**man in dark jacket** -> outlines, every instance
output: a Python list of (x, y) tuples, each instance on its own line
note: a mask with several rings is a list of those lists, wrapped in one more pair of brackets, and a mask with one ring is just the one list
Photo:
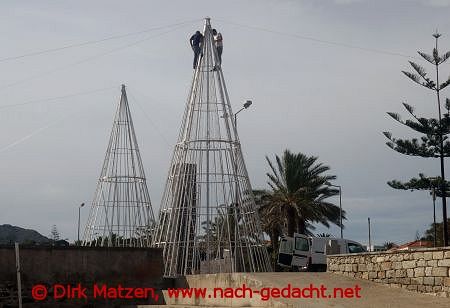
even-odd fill
[(193, 68), (196, 69), (199, 55), (201, 55), (201, 49), (203, 41), (203, 35), (199, 32), (201, 31), (196, 31), (196, 32), (190, 39), (190, 44), (194, 52), (194, 55)]

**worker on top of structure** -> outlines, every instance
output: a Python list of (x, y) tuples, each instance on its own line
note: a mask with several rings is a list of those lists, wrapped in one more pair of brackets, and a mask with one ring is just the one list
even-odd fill
[(201, 31), (196, 31), (194, 35), (191, 36), (190, 40), (190, 44), (194, 52), (194, 58), (193, 65), (193, 69), (196, 69), (199, 56), (200, 55), (201, 56), (202, 51), (203, 35), (199, 32)]
[(221, 65), (221, 60), (223, 49), (223, 41), (222, 34), (215, 29), (212, 30), (212, 31), (214, 39), (214, 43), (217, 50), (218, 58), (218, 65)]

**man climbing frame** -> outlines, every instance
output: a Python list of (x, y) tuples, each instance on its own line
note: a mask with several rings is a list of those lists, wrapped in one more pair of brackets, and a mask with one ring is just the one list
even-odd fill
[(218, 65), (221, 65), (222, 59), (221, 60), (223, 49), (223, 41), (222, 34), (215, 29), (212, 30), (212, 31), (214, 38), (214, 43), (217, 50), (218, 58)]
[(191, 36), (190, 40), (190, 44), (193, 50), (194, 54), (193, 69), (196, 69), (198, 61), (199, 55), (201, 56), (202, 51), (201, 50), (202, 45), (203, 41), (203, 35), (199, 32), (201, 31), (196, 31), (194, 35)]

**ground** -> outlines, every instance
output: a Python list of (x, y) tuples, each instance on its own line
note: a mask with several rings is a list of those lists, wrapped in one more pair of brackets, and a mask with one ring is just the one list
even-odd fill
[[(298, 273), (255, 273), (219, 274), (187, 276), (185, 282), (190, 288), (197, 287), (205, 287), (210, 290), (216, 287), (227, 288), (225, 287), (239, 288), (244, 283), (254, 290), (260, 290), (269, 287), (286, 288), (289, 284), (293, 287), (302, 288), (309, 287), (312, 283), (316, 288), (323, 284), (327, 289), (327, 298), (274, 299), (267, 301), (262, 301), (258, 298), (248, 299), (219, 299), (215, 298), (182, 300), (175, 301), (166, 297), (166, 307), (193, 307), (197, 306), (210, 307), (242, 307), (246, 306), (257, 307), (269, 306), (276, 307), (359, 307), (367, 308), (372, 307), (380, 308), (385, 307), (398, 307), (421, 308), (428, 307), (439, 308), (450, 307), (450, 299), (409, 291), (399, 288), (389, 287), (365, 280), (351, 278), (331, 273), (311, 273), (302, 272)], [(354, 298), (328, 298), (328, 294), (333, 294), (333, 288), (349, 289), (347, 294), (351, 294)], [(359, 294), (361, 298), (356, 298), (355, 285), (360, 289)]]

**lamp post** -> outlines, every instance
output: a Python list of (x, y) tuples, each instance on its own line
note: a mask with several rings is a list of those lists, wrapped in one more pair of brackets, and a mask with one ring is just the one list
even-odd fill
[(433, 219), (434, 239), (434, 246), (432, 247), (436, 247), (437, 245), (437, 235), (436, 216), (436, 209), (435, 205), (436, 197), (436, 191), (437, 185), (436, 181), (438, 181), (441, 179), (438, 177), (431, 177), (427, 178), (430, 180), (430, 195), (432, 196), (433, 206)]
[(237, 117), (238, 113), (239, 113), (244, 110), (249, 108), (252, 104), (252, 101), (250, 100), (246, 100), (246, 101), (243, 105), (243, 107), (234, 114), (234, 123), (237, 130)]
[[(237, 158), (235, 160), (235, 202), (233, 210), (233, 215), (235, 219), (234, 234), (234, 239), (235, 247), (234, 256), (232, 264), (233, 269), (236, 270), (237, 266), (236, 261), (237, 260), (236, 256), (238, 248), (240, 245), (240, 240), (237, 223), (238, 223), (237, 211), (239, 202), (239, 196), (238, 192), (239, 188), (238, 163)], [(237, 143), (237, 116), (240, 112), (249, 108), (252, 104), (252, 100), (246, 100), (241, 109), (238, 110), (234, 115), (235, 137)], [(238, 149), (236, 145), (235, 150), (235, 159), (238, 154)], [(238, 243), (239, 240), (239, 245)]]
[(80, 245), (80, 223), (81, 209), (85, 204), (83, 203), (82, 202), (78, 208), (78, 245)]
[(339, 188), (339, 197), (340, 215), (340, 235), (341, 239), (343, 238), (343, 234), (342, 217), (342, 187), (339, 185), (335, 185), (327, 182), (326, 185), (333, 187), (335, 187)]
[(368, 217), (368, 233), (369, 245), (369, 249), (370, 253), (372, 251), (371, 236), (371, 228), (370, 217)]
[[(447, 208), (446, 197), (446, 182), (445, 178), (444, 165), (444, 145), (443, 124), (441, 110), (440, 94), (439, 77), (439, 66), (440, 62), (436, 60), (435, 62), (436, 74), (436, 91), (438, 107), (439, 123), (438, 138), (439, 136), (439, 151), (441, 178), (442, 179), (440, 185), (442, 197), (443, 226), (443, 245), (444, 247), (449, 245), (448, 232)], [(432, 35), (435, 39), (435, 48), (436, 54), (438, 51), (438, 40), (441, 35), (436, 30), (436, 33)]]
[(433, 204), (433, 219), (434, 237), (434, 246), (432, 247), (436, 247), (437, 245), (437, 234), (436, 217), (436, 210), (435, 206), (436, 196), (434, 184), (431, 189), (431, 192)]

